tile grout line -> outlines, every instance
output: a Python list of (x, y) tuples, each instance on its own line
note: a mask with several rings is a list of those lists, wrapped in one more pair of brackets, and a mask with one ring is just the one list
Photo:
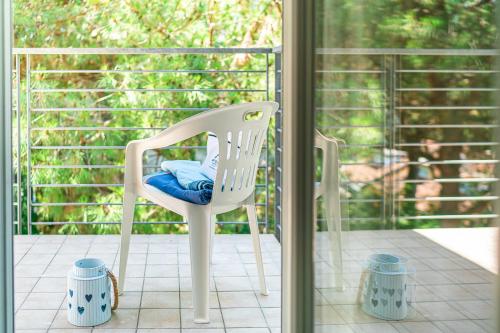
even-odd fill
[(149, 251), (150, 245), (149, 238), (148, 241), (146, 251), (146, 259), (145, 267), (144, 276), (142, 279), (142, 283), (140, 296), (138, 314), (136, 324), (136, 328), (135, 326), (136, 332), (140, 329), (139, 328), (140, 318), (142, 310), (142, 303), (144, 292), (145, 278), (146, 280), (145, 273), (149, 256)]
[[(33, 285), (33, 286), (27, 294), (22, 303), (20, 304), (19, 305), (18, 309), (16, 309), (15, 314), (17, 314), (20, 309), (21, 311), (22, 306), (30, 295), (32, 291), (40, 279), (40, 276), (34, 278), (38, 279), (37, 280)], [(31, 243), (31, 245), (28, 250), (26, 250), (22, 257), (20, 259), (17, 264), (14, 265), (14, 271), (15, 273), (15, 269), (22, 260), (38, 241), (40, 238), (41, 237), (37, 237), (37, 238), (35, 241)], [(14, 281), (16, 278), (16, 276), (14, 276)], [(14, 248), (14, 253), (15, 251), (15, 246)]]
[[(33, 286), (28, 293), (28, 294), (22, 303), (21, 305), (20, 303), (19, 309), (15, 312), (17, 313), (22, 307), (26, 302), (33, 292), (34, 289), (40, 281), (43, 276), (59, 251), (62, 245), (66, 240), (68, 236), (64, 236), (64, 241), (60, 243), (55, 253), (52, 258), (46, 266), (42, 273), (41, 274), (38, 278), (36, 283)], [(47, 330), (48, 331), (52, 325), (62, 304), (63, 301), (64, 303), (64, 297), (58, 309), (56, 309), (56, 312)], [(34, 245), (40, 241), (41, 237), (39, 237), (33, 244), (30, 248), (30, 250), (32, 249)], [(25, 255), (26, 256), (27, 252)]]

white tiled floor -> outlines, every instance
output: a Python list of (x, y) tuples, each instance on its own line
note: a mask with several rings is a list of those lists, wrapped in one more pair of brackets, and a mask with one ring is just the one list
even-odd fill
[[(211, 324), (199, 325), (192, 323), (192, 311), (188, 237), (184, 235), (135, 235), (132, 240), (125, 294), (121, 297), (119, 308), (108, 323), (92, 328), (76, 328), (67, 323), (65, 311), (65, 277), (73, 261), (82, 257), (99, 257), (116, 272), (118, 262), (119, 236), (20, 236), (15, 238), (16, 284), (16, 324), (18, 333), (133, 333), (280, 333), (280, 245), (271, 234), (262, 236), (264, 258), (268, 283), (271, 291), (269, 296), (260, 295), (250, 235), (217, 235), (215, 239), (211, 301)], [(493, 332), (493, 324), (490, 319), (493, 314), (493, 274), (472, 262), (413, 231), (353, 231), (344, 233), (345, 244), (343, 253), (345, 292), (332, 289), (332, 269), (327, 260), (328, 244), (320, 238), (326, 236), (319, 232), (316, 257), (316, 320), (318, 333), (452, 333), (476, 333)], [(407, 256), (417, 269), (417, 294), (416, 313), (407, 320), (398, 322), (381, 321), (362, 312), (355, 302), (364, 260), (372, 253), (381, 251)]]

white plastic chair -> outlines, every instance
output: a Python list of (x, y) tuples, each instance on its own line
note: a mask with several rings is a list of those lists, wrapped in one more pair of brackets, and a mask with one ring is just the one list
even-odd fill
[(321, 181), (315, 185), (315, 200), (322, 196), (324, 201), (323, 207), (328, 229), (332, 251), (332, 255), (334, 267), (335, 287), (339, 290), (344, 290), (343, 273), (342, 246), (342, 224), (341, 219), (340, 190), (340, 169), (338, 144), (340, 140), (333, 138), (328, 138), (316, 130), (315, 139), (315, 147), (322, 150), (322, 170)]
[[(265, 139), (270, 118), (278, 108), (278, 104), (274, 102), (256, 102), (225, 107), (208, 111), (184, 120), (148, 139), (131, 141), (126, 147), (125, 180), (119, 275), (119, 290), (123, 291), (136, 198), (140, 196), (183, 216), (189, 227), (194, 319), (194, 323), (209, 323), (209, 284), (213, 237), (215, 233), (216, 215), (244, 206), (247, 211), (257, 265), (261, 294), (268, 295), (264, 273), (254, 198), (254, 190), (262, 146)], [(185, 140), (204, 132), (212, 132), (217, 135), (219, 147), (219, 159), (211, 202), (207, 205), (196, 205), (173, 197), (145, 183), (143, 176), (142, 155), (146, 150), (163, 148)]]

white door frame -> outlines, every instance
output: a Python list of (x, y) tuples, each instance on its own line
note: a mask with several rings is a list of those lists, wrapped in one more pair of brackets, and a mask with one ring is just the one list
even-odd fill
[(12, 207), (12, 163), (11, 154), (12, 148), (11, 127), (12, 123), (11, 114), (11, 99), (12, 95), (11, 88), (12, 76), (11, 35), (12, 31), (11, 24), (11, 0), (2, 0), (0, 3), (0, 332), (10, 333), (14, 333), (14, 320), (13, 249), (13, 230)]
[(282, 247), (282, 333), (312, 333), (314, 329), (314, 305), (313, 228), (314, 158), (314, 64), (314, 0), (284, 0), (283, 31), (283, 84), (283, 192)]

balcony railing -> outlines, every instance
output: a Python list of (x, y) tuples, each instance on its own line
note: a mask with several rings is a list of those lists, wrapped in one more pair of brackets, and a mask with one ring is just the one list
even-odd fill
[[(80, 225), (112, 225), (120, 223), (124, 149), (128, 141), (152, 135), (175, 122), (199, 112), (224, 104), (270, 99), (272, 91), (271, 82), (272, 50), (268, 48), (234, 48), (212, 49), (15, 49), (17, 104), (22, 107), (16, 112), (17, 150), (21, 152), (21, 158), (16, 160), (17, 180), (17, 197), (18, 209), (17, 230), (23, 230), (22, 219), (26, 221), (25, 231), (31, 232), (33, 226)], [(198, 138), (181, 146), (169, 147), (163, 151), (147, 152), (145, 164), (145, 174), (157, 171), (162, 160), (168, 158), (201, 159), (204, 154), (204, 139)], [(256, 196), (259, 221), (266, 229), (269, 225), (269, 152), (266, 144), (259, 169)], [(152, 217), (146, 221), (136, 221), (145, 224), (183, 224), (172, 216), (163, 214), (150, 203), (139, 202), (139, 215)], [(224, 220), (220, 224), (242, 224), (244, 219), (236, 214)]]
[[(223, 104), (260, 100), (281, 100), (281, 56), (279, 48), (253, 48), (245, 49), (15, 49), (15, 98), (20, 111), (15, 113), (16, 151), (21, 152), (15, 162), (18, 202), (18, 230), (30, 232), (33, 226), (44, 227), (58, 225), (112, 225), (120, 223), (123, 150), (129, 140), (148, 136), (190, 115)], [(317, 126), (323, 133), (346, 140), (341, 152), (343, 188), (350, 194), (343, 198), (345, 218), (354, 229), (375, 227), (400, 228), (459, 223), (470, 225), (486, 225), (496, 216), (492, 205), (499, 199), (492, 186), (498, 181), (493, 170), (497, 164), (495, 132), (497, 128), (494, 75), (495, 50), (323, 49), (317, 51)], [(259, 220), (266, 229), (280, 230), (282, 155), (281, 128), (283, 112), (279, 111), (275, 119), (262, 159), (256, 196), (259, 207)], [(203, 155), (203, 140), (199, 138), (184, 145), (145, 155), (147, 172), (157, 170), (161, 160), (168, 157), (201, 159)], [(138, 211), (148, 219), (136, 221), (145, 225), (184, 223), (168, 215), (166, 219), (153, 204), (141, 202)], [(245, 217), (235, 214), (222, 219), (221, 223), (244, 224)]]

